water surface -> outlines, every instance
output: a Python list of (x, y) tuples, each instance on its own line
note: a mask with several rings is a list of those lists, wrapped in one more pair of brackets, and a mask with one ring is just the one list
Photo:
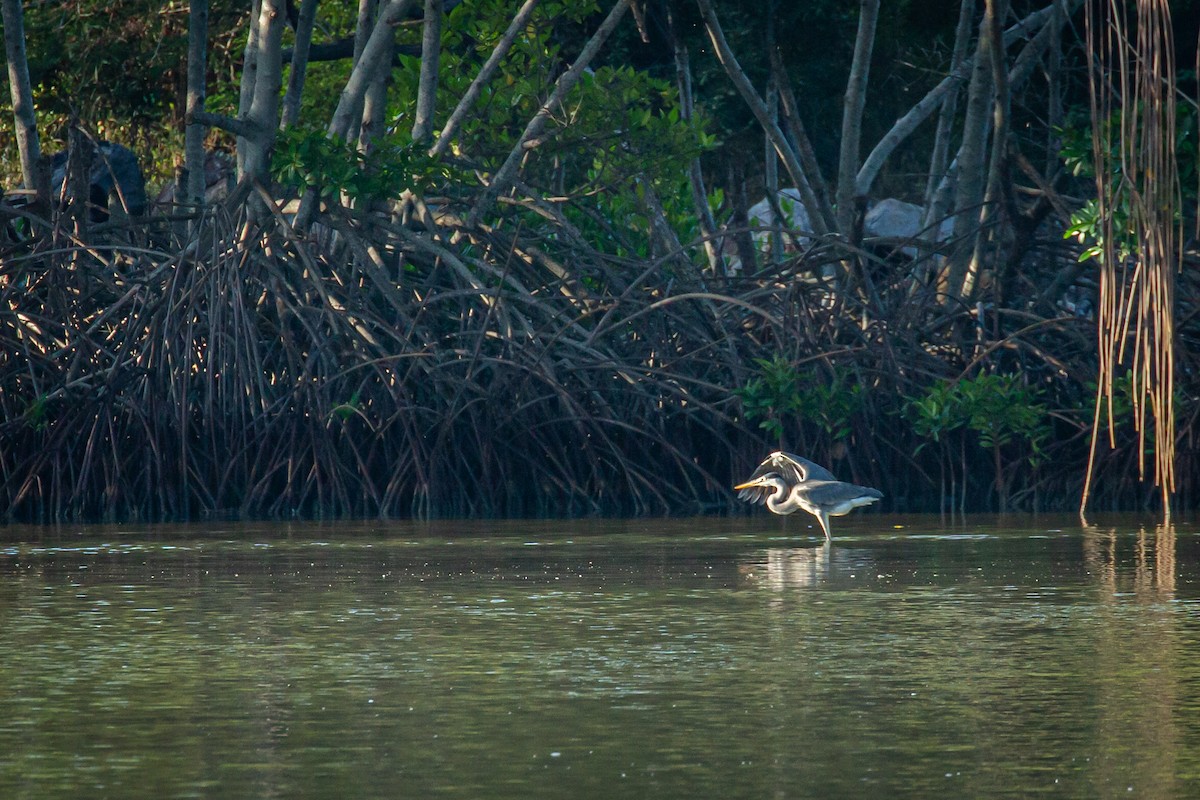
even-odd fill
[(936, 520), (862, 515), (837, 521), (832, 547), (804, 520), (750, 519), (0, 529), (0, 797), (11, 798), (523, 798), (1200, 797), (1200, 539), (1191, 525), (1081, 527), (1047, 518), (945, 526)]

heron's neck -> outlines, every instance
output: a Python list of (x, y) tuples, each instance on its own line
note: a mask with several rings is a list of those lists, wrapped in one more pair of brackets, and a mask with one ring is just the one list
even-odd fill
[(796, 509), (790, 507), (786, 508), (783, 507), (790, 495), (790, 488), (783, 480), (774, 480), (770, 482), (774, 490), (767, 498), (766, 503), (768, 509), (774, 513), (784, 515), (789, 514)]

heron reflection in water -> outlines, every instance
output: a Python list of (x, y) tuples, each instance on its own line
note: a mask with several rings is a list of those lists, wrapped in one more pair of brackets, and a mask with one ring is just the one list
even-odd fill
[(749, 554), (738, 566), (739, 578), (747, 584), (766, 587), (776, 591), (817, 587), (828, 579), (831, 566), (831, 546), (829, 541), (818, 547), (771, 548)]
[(769, 454), (747, 481), (735, 486), (740, 499), (766, 505), (769, 510), (779, 515), (789, 515), (801, 509), (815, 516), (820, 523), (827, 541), (831, 540), (828, 517), (845, 515), (855, 508), (875, 503), (884, 496), (876, 489), (838, 481), (829, 470), (802, 457), (781, 451)]

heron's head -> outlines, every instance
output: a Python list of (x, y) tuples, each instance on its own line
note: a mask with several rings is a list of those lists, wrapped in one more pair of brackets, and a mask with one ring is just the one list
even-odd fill
[(787, 490), (787, 483), (779, 473), (775, 472), (768, 472), (751, 480), (733, 487), (736, 490), (741, 490), (759, 487), (783, 490)]

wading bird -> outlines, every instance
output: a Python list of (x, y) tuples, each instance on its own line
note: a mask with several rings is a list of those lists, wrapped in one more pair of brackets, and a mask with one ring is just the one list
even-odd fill
[(746, 482), (735, 486), (740, 499), (755, 503), (765, 504), (770, 511), (780, 515), (789, 515), (801, 509), (815, 516), (820, 523), (827, 540), (831, 540), (828, 517), (845, 515), (855, 508), (876, 502), (884, 495), (876, 489), (837, 481), (834, 475), (823, 467), (799, 456), (778, 450), (768, 456)]

